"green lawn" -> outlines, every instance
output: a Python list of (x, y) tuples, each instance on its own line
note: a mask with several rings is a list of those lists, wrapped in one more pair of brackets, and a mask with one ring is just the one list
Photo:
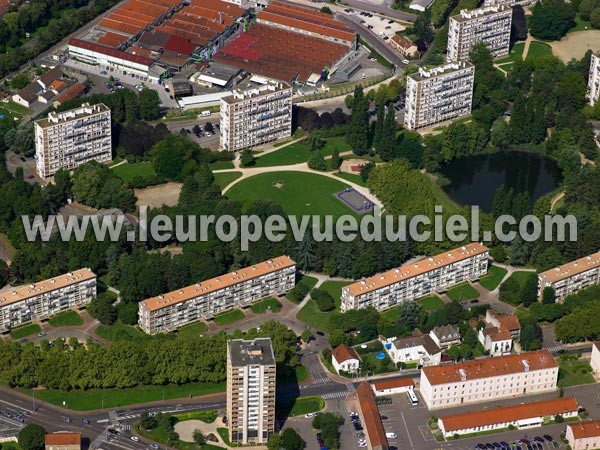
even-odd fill
[(210, 163), (209, 166), (211, 170), (219, 170), (234, 169), (235, 167), (232, 161), (215, 161), (217, 162)]
[(354, 183), (360, 186), (366, 187), (366, 182), (364, 182), (360, 175), (352, 173), (345, 172), (341, 172), (339, 173), (335, 173), (335, 176), (339, 177), (343, 179)]
[(84, 321), (77, 312), (73, 311), (65, 311), (54, 316), (49, 320), (49, 324), (53, 327), (74, 326), (78, 326), (83, 325)]
[(228, 428), (222, 427), (216, 428), (219, 435), (225, 444), (230, 447), (233, 446), (229, 439), (229, 435)]
[(12, 330), (10, 334), (12, 338), (16, 340), (21, 339), (34, 334), (41, 332), (41, 327), (37, 324), (31, 323), (19, 327)]
[(172, 417), (175, 417), (179, 422), (183, 421), (192, 420), (198, 420), (202, 421), (206, 423), (212, 423), (216, 420), (218, 416), (218, 412), (215, 410), (206, 410), (204, 411), (194, 411), (182, 413), (172, 414)]
[(238, 321), (244, 319), (245, 315), (240, 309), (236, 309), (231, 311), (221, 314), (215, 317), (214, 321), (217, 325), (221, 326), (237, 322)]
[(426, 311), (431, 311), (440, 308), (444, 306), (444, 302), (439, 296), (435, 295), (431, 295), (429, 296), (423, 297), (417, 300), (417, 303)]
[(381, 316), (386, 318), (392, 321), (397, 321), (400, 317), (400, 311), (397, 305), (385, 311), (381, 312)]
[[(225, 392), (226, 388), (225, 382), (219, 383), (204, 383), (196, 382), (182, 385), (171, 384), (164, 386), (147, 386), (119, 389), (93, 389), (85, 391), (79, 390), (64, 391), (58, 390), (36, 390), (34, 398), (59, 406), (66, 402), (66, 408), (82, 411), (104, 408), (114, 408), (134, 404), (177, 398), (189, 398), (193, 396), (200, 396), (209, 394)], [(26, 389), (18, 389), (19, 391), (31, 395), (31, 391)]]
[(451, 300), (460, 301), (475, 299), (479, 297), (478, 291), (472, 287), (472, 286), (465, 282), (454, 287), (447, 291), (448, 296)]
[(277, 299), (271, 298), (266, 299), (252, 305), (251, 309), (253, 313), (261, 314), (266, 313), (269, 309), (270, 306), (270, 311), (275, 313), (280, 311), (283, 305)]
[(575, 21), (576, 25), (568, 31), (570, 32), (568, 33), (587, 30), (592, 28), (590, 22), (582, 19), (581, 18), (579, 13), (577, 13), (575, 19)]
[(325, 402), (322, 397), (312, 396), (308, 396), (304, 397), (299, 397), (293, 400), (289, 414), (289, 417), (297, 416), (315, 412), (320, 411), (324, 408)]
[(243, 175), (241, 172), (234, 171), (230, 172), (214, 173), (213, 175), (215, 179), (215, 182), (222, 190), (228, 185)]
[(111, 169), (116, 176), (127, 182), (131, 182), (137, 177), (151, 177), (157, 175), (151, 162), (141, 162), (139, 163), (128, 163), (122, 164)]
[[(312, 153), (306, 144), (306, 139), (284, 147), (279, 150), (269, 153), (264, 156), (257, 158), (254, 167), (265, 167), (287, 165), (302, 163), (308, 161)], [(325, 138), (326, 143), (321, 152), (324, 156), (331, 155), (336, 147), (340, 153), (350, 150), (350, 146), (345, 141), (344, 137)]]
[(112, 341), (126, 339), (130, 339), (139, 338), (145, 336), (143, 332), (137, 328), (132, 326), (126, 325), (120, 322), (117, 322), (112, 325), (100, 325), (96, 328), (95, 333), (102, 338), (108, 341)]
[(523, 287), (527, 278), (531, 272), (527, 271), (514, 271), (509, 278), (511, 278), (517, 281), (521, 287)]
[(479, 282), (486, 290), (492, 291), (497, 288), (501, 281), (507, 273), (506, 269), (492, 265), (488, 269), (488, 274), (480, 279)]
[(517, 42), (512, 48), (508, 56), (502, 58), (495, 61), (495, 64), (513, 63), (521, 59), (522, 59), (522, 55), (524, 50), (525, 42)]
[(308, 370), (306, 366), (300, 364), (294, 368), (295, 375), (296, 379), (297, 382), (301, 382), (305, 380), (308, 376)]
[(300, 284), (306, 285), (309, 290), (313, 288), (316, 284), (318, 280), (317, 279), (317, 278), (302, 274), (299, 276), (301, 276), (300, 280), (297, 281), (297, 285)]
[(531, 41), (526, 60), (533, 60), (538, 58), (552, 55), (552, 48), (547, 44), (542, 42), (536, 41)]
[(287, 214), (299, 216), (306, 215), (331, 215), (338, 217), (347, 214), (352, 214), (356, 216), (351, 209), (333, 195), (348, 187), (342, 182), (316, 174), (287, 171), (281, 172), (263, 173), (241, 181), (235, 185), (226, 193), (228, 198), (239, 201), (252, 200), (273, 200), (280, 204)]
[(579, 361), (575, 355), (562, 355), (557, 358), (559, 362), (559, 372), (558, 387), (566, 387), (584, 384), (590, 384), (595, 382), (590, 365), (587, 362)]
[(363, 362), (361, 367), (364, 369), (368, 366), (368, 372), (373, 372), (377, 374), (392, 372), (397, 370), (393, 363), (385, 351), (385, 359), (381, 360), (377, 359), (376, 354), (380, 352), (378, 351), (360, 355)]
[(313, 327), (317, 330), (328, 332), (329, 330), (329, 324), (330, 312), (321, 312), (318, 307), (315, 301), (310, 300), (306, 304), (301, 310), (297, 313), (296, 318), (304, 323)]
[(199, 321), (187, 325), (177, 330), (178, 335), (192, 336), (196, 336), (204, 333), (208, 330), (208, 326), (205, 322)]
[(319, 289), (323, 290), (329, 293), (333, 298), (335, 302), (337, 308), (339, 308), (341, 301), (341, 296), (342, 288), (353, 283), (348, 281), (324, 281), (319, 288)]

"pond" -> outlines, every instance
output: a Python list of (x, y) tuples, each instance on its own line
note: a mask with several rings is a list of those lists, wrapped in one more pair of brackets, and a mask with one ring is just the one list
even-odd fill
[(497, 188), (503, 184), (508, 189), (512, 187), (515, 193), (526, 191), (530, 193), (532, 206), (539, 197), (554, 190), (562, 180), (561, 170), (554, 161), (535, 153), (518, 151), (501, 151), (493, 153), (472, 156), (468, 158), (456, 159), (441, 167), (439, 171), (443, 176), (450, 180), (450, 184), (443, 188), (450, 198), (461, 205), (477, 205), (486, 212), (490, 211)]

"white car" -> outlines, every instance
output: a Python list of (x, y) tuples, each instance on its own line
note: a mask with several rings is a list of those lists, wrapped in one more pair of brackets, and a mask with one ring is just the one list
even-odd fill
[(403, 62), (402, 63), (407, 65), (410, 64), (410, 61), (405, 59), (401, 61)]
[(135, 442), (139, 441), (139, 438), (136, 436), (131, 436), (131, 440), (133, 441), (137, 441)]
[(356, 412), (350, 411), (349, 414), (349, 416), (358, 416), (358, 413)]
[(367, 443), (366, 442), (364, 443), (359, 443), (358, 446), (359, 448), (363, 448), (367, 447)]
[(376, 62), (378, 60), (376, 58), (372, 57), (368, 59), (372, 62)]
[(308, 418), (312, 418), (313, 416), (313, 414), (312, 413), (308, 413), (303, 417)]

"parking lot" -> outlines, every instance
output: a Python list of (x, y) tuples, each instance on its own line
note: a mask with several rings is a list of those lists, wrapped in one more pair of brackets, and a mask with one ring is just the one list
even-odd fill
[(366, 11), (358, 11), (352, 12), (352, 9), (348, 8), (345, 12), (356, 15), (362, 25), (368, 29), (369, 29), (383, 40), (386, 41), (397, 32), (405, 29), (405, 27), (393, 19), (389, 19)]

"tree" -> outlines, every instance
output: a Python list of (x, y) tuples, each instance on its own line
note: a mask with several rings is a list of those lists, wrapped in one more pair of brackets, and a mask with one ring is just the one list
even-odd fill
[(525, 40), (527, 37), (527, 25), (525, 11), (521, 5), (516, 5), (512, 7), (512, 17), (511, 34), (511, 38), (512, 42)]
[(214, 132), (214, 128), (213, 124), (209, 121), (205, 123), (204, 127), (205, 131), (210, 132), (208, 133), (212, 133)]
[(200, 445), (204, 445), (207, 441), (205, 436), (202, 432), (201, 430), (197, 429), (193, 431), (193, 439), (196, 444)]
[(8, 266), (4, 260), (0, 260), (0, 288), (5, 286), (8, 282), (9, 278), (9, 270)]
[(600, 6), (593, 10), (590, 16), (590, 23), (593, 28), (600, 28)]
[(247, 167), (252, 166), (255, 164), (256, 159), (254, 156), (253, 152), (249, 149), (244, 149), (246, 150), (243, 150), (240, 156), (240, 162), (243, 167)]
[(320, 12), (324, 13), (329, 14), (331, 15), (332, 13), (331, 9), (327, 6), (324, 6), (320, 8)]
[(523, 286), (520, 291), (520, 296), (524, 306), (528, 307), (532, 304), (537, 301), (538, 276), (534, 273), (530, 272), (526, 278)]
[(314, 152), (313, 152), (308, 162), (308, 167), (313, 170), (324, 171), (326, 171), (328, 167), (326, 162), (323, 156), (320, 151), (316, 151)]
[(319, 132), (312, 132), (307, 139), (306, 143), (309, 149), (310, 150), (314, 152), (317, 151), (321, 150), (325, 145), (325, 141), (323, 140)]
[(600, 6), (600, 2), (597, 0), (582, 0), (579, 6), (579, 12), (581, 19), (585, 21), (589, 21), (591, 14), (593, 10)]
[(24, 73), (18, 73), (10, 80), (10, 84), (11, 88), (18, 90), (23, 88), (29, 83), (29, 79), (27, 75)]
[(399, 321), (404, 324), (410, 329), (415, 329), (418, 325), (421, 311), (421, 307), (417, 302), (411, 301), (407, 301), (402, 303), (398, 306), (399, 316)]
[(381, 133), (380, 144), (378, 152), (384, 161), (389, 161), (394, 158), (396, 151), (396, 126), (394, 109), (390, 107), (387, 112)]
[(330, 162), (330, 167), (335, 170), (339, 168), (341, 161), (339, 153), (339, 149), (337, 147), (333, 150)]
[(93, 301), (88, 305), (87, 310), (91, 316), (99, 321), (104, 325), (112, 325), (116, 321), (117, 317), (117, 312), (116, 308), (112, 305), (112, 299), (108, 296), (100, 294), (97, 299)]
[(306, 447), (306, 443), (298, 433), (292, 428), (286, 428), (283, 432), (281, 438), (281, 446), (286, 450), (302, 450)]
[(18, 441), (19, 447), (23, 450), (43, 450), (45, 446), (45, 436), (47, 433), (45, 429), (41, 426), (36, 424), (28, 424), (23, 427), (19, 433), (18, 437)]
[(413, 27), (413, 31), (418, 41), (422, 42), (426, 46), (431, 43), (435, 35), (433, 29), (431, 22), (431, 17), (430, 10), (427, 10), (423, 13), (418, 15)]
[(140, 425), (143, 429), (147, 430), (151, 430), (157, 427), (158, 426), (158, 422), (156, 418), (156, 416), (150, 416), (148, 412), (144, 411), (141, 416), (140, 421)]
[(568, 32), (574, 25), (575, 14), (571, 6), (563, 0), (546, 0), (536, 4), (532, 9), (532, 14), (529, 22), (531, 35), (536, 38), (546, 40), (558, 40)]
[(548, 305), (549, 304), (555, 304), (556, 300), (555, 297), (555, 293), (554, 289), (550, 286), (546, 286), (543, 290), (542, 295), (542, 304)]
[(281, 450), (282, 446), (281, 441), (281, 435), (275, 433), (270, 436), (267, 442), (267, 449), (270, 450)]
[(520, 297), (520, 287), (519, 282), (512, 277), (510, 277), (502, 283), (499, 289), (499, 299), (502, 301), (516, 306), (521, 302)]
[(368, 111), (368, 104), (363, 92), (362, 86), (358, 85), (355, 89), (352, 111), (352, 118), (348, 128), (347, 140), (355, 154), (360, 155), (367, 153), (368, 149), (368, 140), (369, 126), (367, 109)]
[(312, 341), (313, 336), (312, 332), (310, 329), (306, 329), (302, 332), (301, 337), (301, 338), (304, 343), (309, 343), (311, 339)]
[(375, 163), (371, 162), (367, 162), (360, 170), (360, 175), (361, 179), (365, 182), (367, 181), (372, 170), (376, 167)]
[(385, 111), (384, 104), (382, 103), (377, 105), (377, 112), (374, 132), (373, 141), (373, 147), (378, 153), (381, 149), (383, 135), (384, 133)]
[(198, 137), (200, 135), (201, 131), (201, 127), (197, 124), (195, 124), (192, 129), (192, 132)]
[(153, 120), (158, 118), (160, 113), (160, 99), (156, 90), (152, 89), (144, 88), (139, 94), (138, 99), (139, 115), (142, 120)]
[(125, 210), (131, 210), (135, 204), (135, 199), (131, 190), (127, 187), (126, 183), (116, 176), (107, 166), (94, 161), (91, 161), (79, 167), (74, 171), (72, 191), (76, 199), (81, 202), (92, 207), (99, 208), (119, 208)]

